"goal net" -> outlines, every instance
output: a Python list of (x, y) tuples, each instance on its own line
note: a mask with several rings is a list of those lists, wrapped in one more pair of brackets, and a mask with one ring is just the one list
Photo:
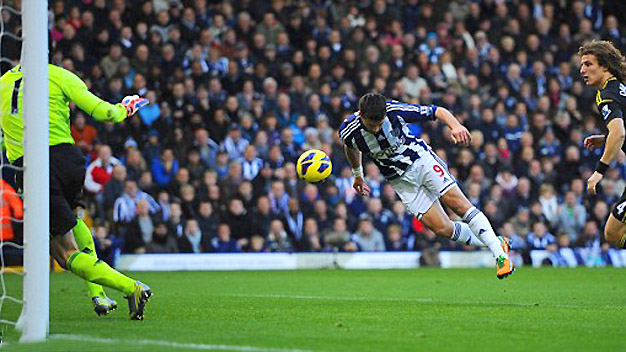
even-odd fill
[[(49, 188), (48, 127), (48, 76), (47, 72), (48, 28), (47, 0), (0, 0), (0, 69), (2, 74), (19, 63), (24, 76), (9, 87), (0, 83), (0, 124), (16, 123), (15, 118), (22, 118), (24, 136), (22, 145), (24, 151), (23, 166), (11, 165), (6, 157), (6, 146), (12, 143), (20, 143), (2, 134), (0, 148), (0, 170), (2, 177), (0, 186), (0, 345), (6, 338), (28, 342), (45, 340), (48, 332), (49, 309)], [(23, 189), (16, 189), (15, 175), (23, 171), (24, 179)]]

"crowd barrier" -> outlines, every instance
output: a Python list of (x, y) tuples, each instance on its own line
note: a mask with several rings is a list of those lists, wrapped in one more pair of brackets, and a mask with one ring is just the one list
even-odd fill
[[(121, 255), (116, 262), (116, 269), (134, 271), (178, 271), (227, 270), (284, 270), (337, 268), (346, 269), (407, 269), (420, 267), (420, 252), (358, 252), (356, 253), (234, 253), (194, 254), (159, 254)], [(486, 251), (464, 252), (451, 252), (443, 251), (438, 254), (441, 268), (470, 268), (493, 267), (494, 261), (490, 252)], [(626, 267), (626, 250), (610, 250), (608, 254), (611, 260), (610, 265), (618, 267)], [(530, 253), (533, 267), (541, 266), (550, 255), (548, 251), (535, 250)], [(595, 260), (589, 259), (583, 251), (580, 257), (585, 259), (582, 265), (593, 266), (601, 266), (608, 265), (599, 258)]]

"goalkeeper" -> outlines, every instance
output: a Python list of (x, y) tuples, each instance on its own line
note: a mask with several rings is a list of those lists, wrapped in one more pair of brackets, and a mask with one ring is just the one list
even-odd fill
[[(82, 220), (76, 217), (75, 212), (85, 179), (85, 168), (86, 160), (79, 148), (74, 146), (74, 141), (70, 132), (70, 101), (97, 120), (105, 122), (121, 122), (132, 115), (149, 101), (136, 95), (125, 97), (120, 104), (110, 104), (93, 95), (81, 79), (66, 69), (49, 64), (49, 130), (50, 160), (50, 213), (51, 253), (61, 266), (86, 280), (89, 294), (92, 299), (97, 314), (107, 314), (118, 306), (116, 302), (107, 297), (102, 286), (113, 288), (124, 293), (129, 302), (130, 317), (134, 320), (142, 320), (145, 305), (152, 294), (149, 287), (118, 272), (97, 258), (94, 243), (90, 230)], [(0, 78), (0, 121), (8, 158), (14, 166), (23, 166), (23, 132), (22, 105), (23, 77), (21, 65), (17, 65)], [(19, 189), (23, 189), (23, 172), (18, 172), (16, 182)]]

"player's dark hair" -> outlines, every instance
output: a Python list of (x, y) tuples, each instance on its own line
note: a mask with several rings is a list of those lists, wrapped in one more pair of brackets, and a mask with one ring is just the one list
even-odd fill
[(585, 55), (595, 55), (599, 65), (605, 68), (620, 81), (622, 82), (626, 81), (626, 59), (618, 49), (609, 41), (592, 40), (583, 44), (579, 49), (578, 53), (580, 56)]
[(359, 108), (361, 116), (367, 120), (380, 121), (384, 119), (386, 114), (386, 99), (384, 95), (377, 93), (367, 93), (360, 98), (359, 103)]

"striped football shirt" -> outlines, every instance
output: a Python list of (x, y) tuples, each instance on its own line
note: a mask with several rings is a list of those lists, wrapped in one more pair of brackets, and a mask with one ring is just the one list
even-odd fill
[(395, 101), (387, 101), (386, 106), (386, 116), (379, 132), (374, 134), (365, 129), (357, 112), (343, 121), (339, 129), (339, 135), (344, 144), (363, 153), (372, 159), (386, 179), (392, 180), (401, 176), (407, 169), (411, 165), (418, 160), (423, 153), (430, 151), (430, 147), (420, 138), (412, 134), (407, 124), (411, 123), (436, 120), (435, 113), (437, 106), (433, 105), (423, 106)]

